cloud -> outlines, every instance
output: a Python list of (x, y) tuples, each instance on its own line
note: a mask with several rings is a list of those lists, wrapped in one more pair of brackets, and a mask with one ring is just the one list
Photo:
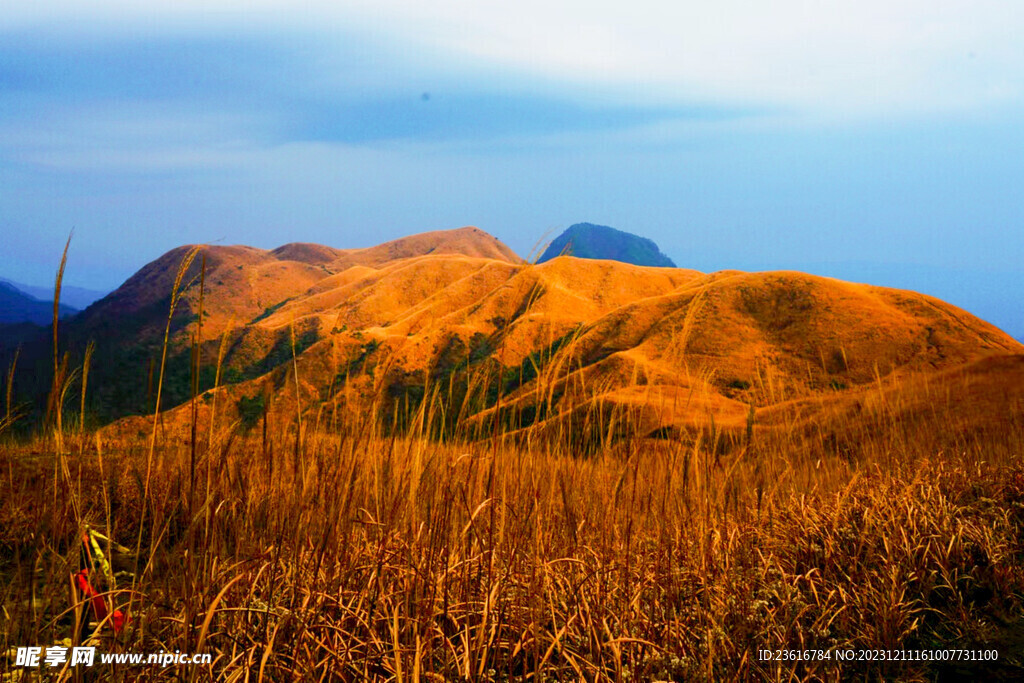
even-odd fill
[(356, 145), (402, 142), (475, 144), (587, 133), (603, 135), (668, 122), (730, 120), (755, 114), (753, 109), (697, 103), (657, 104), (623, 97), (604, 102), (517, 77), (489, 78), (406, 59), (399, 49), (346, 33), (337, 44), (315, 36), (291, 33), (271, 35), (258, 31), (229, 35), (207, 34), (114, 35), (102, 40), (79, 36), (47, 42), (31, 31), (10, 32), (0, 51), (0, 157), (17, 163), (72, 170), (119, 168), (144, 172), (242, 163), (240, 154), (253, 149), (300, 142), (329, 142)]
[(656, 103), (707, 101), (796, 108), (833, 115), (882, 116), (1022, 103), (1024, 58), (1017, 45), (1024, 26), (1024, 4), (1002, 0), (905, 0), (895, 3), (878, 0), (800, 0), (691, 2), (580, 0), (523, 0), (513, 3), (449, 0), (427, 3), (411, 0), (351, 0), (341, 3), (327, 1), (284, 4), (257, 0), (243, 5), (222, 0), (137, 3), (108, 1), (99, 3), (55, 2), (8, 11), (0, 26), (88, 26), (95, 31), (154, 35), (166, 31), (217, 31), (223, 28), (310, 32), (337, 37), (339, 46), (357, 34), (406, 50), (412, 62), (426, 57), (451, 69), (494, 73), (497, 68), (524, 77), (576, 84), (598, 99), (628, 92)]

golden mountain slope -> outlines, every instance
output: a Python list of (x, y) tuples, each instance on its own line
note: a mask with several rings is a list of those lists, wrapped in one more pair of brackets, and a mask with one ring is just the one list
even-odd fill
[[(343, 250), (310, 243), (290, 243), (269, 251), (246, 246), (204, 246), (181, 282), (184, 292), (180, 310), (198, 315), (202, 260), (205, 256), (204, 301), (204, 335), (219, 335), (229, 323), (244, 325), (273, 307), (302, 294), (319, 283), (330, 282), (329, 277), (338, 273), (343, 280), (360, 271), (347, 272), (355, 266), (376, 266), (396, 259), (417, 257), (430, 253), (461, 254), (518, 262), (518, 258), (504, 244), (476, 228), (469, 227), (453, 230), (431, 232), (400, 239), (367, 249)], [(146, 318), (132, 323), (162, 328), (166, 320), (171, 292), (182, 260), (195, 245), (186, 245), (170, 251), (144, 267), (79, 319), (85, 328), (129, 316)]]
[[(489, 258), (502, 263), (520, 261), (504, 244), (474, 227), (411, 236), (368, 249), (344, 250), (313, 244), (289, 243), (271, 251), (245, 246), (205, 246), (181, 280), (182, 294), (172, 317), (161, 401), (162, 408), (182, 403), (191, 394), (190, 346), (194, 338), (201, 337), (205, 366), (199, 385), (212, 386), (218, 342), (225, 331), (251, 328), (294, 299), (302, 298), (322, 283), (325, 290), (334, 289), (342, 282), (354, 282), (393, 258), (417, 258), (430, 253)], [(144, 267), (115, 291), (60, 327), (61, 351), (69, 351), (69, 367), (79, 366), (88, 343), (96, 343), (90, 371), (90, 404), (96, 419), (105, 422), (127, 414), (151, 412), (155, 405), (172, 291), (182, 260), (193, 248), (188, 245), (174, 249)], [(52, 374), (52, 346), (43, 338), (24, 346), (19, 359), (18, 395), (39, 405), (45, 402)], [(261, 353), (246, 366), (244, 353), (231, 353), (239, 369), (223, 379), (233, 384), (274, 368), (289, 344), (280, 331), (260, 326), (257, 346)], [(300, 345), (308, 345), (311, 335), (300, 336)]]
[(391, 261), (432, 254), (460, 255), (518, 263), (522, 260), (510, 249), (494, 237), (475, 227), (470, 226), (453, 230), (435, 231), (418, 234), (385, 243), (369, 248), (344, 251), (332, 264), (332, 270), (340, 271), (353, 265), (359, 265), (376, 267)]
[[(414, 409), (435, 390), (447, 401), (461, 401), (463, 422), (480, 432), (498, 419), (506, 430), (559, 430), (583, 413), (602, 423), (622, 421), (648, 433), (707, 425), (741, 431), (752, 418), (760, 427), (777, 423), (786, 406), (836, 404), (885, 380), (896, 383), (1001, 355), (1024, 352), (1024, 347), (993, 326), (953, 306), (924, 295), (790, 272), (747, 273), (727, 271), (712, 274), (561, 257), (539, 266), (523, 263), (498, 241), (473, 227), (414, 236), (368, 249), (343, 251), (310, 245), (287, 245), (270, 253), (238, 246), (208, 249), (204, 327), (205, 363), (214, 363), (219, 334), (227, 333), (222, 406), (232, 413), (240, 397), (267, 394), (282, 415), (295, 415), (296, 385), (302, 409), (312, 415), (337, 402), (338, 396), (393, 418), (400, 405)], [(180, 249), (144, 269), (112, 297), (114, 301), (158, 294)], [(196, 287), (188, 292), (189, 310), (196, 311)], [(196, 330), (192, 321), (179, 334)]]

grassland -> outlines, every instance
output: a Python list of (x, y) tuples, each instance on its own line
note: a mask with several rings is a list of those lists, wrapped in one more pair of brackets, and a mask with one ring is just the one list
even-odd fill
[(1010, 676), (1021, 672), (1021, 600), (1024, 595), (1024, 470), (1018, 461), (1024, 439), (1019, 425), (965, 440), (945, 432), (940, 418), (903, 431), (879, 418), (854, 452), (777, 436), (721, 454), (711, 441), (624, 439), (585, 459), (552, 444), (532, 448), (495, 439), (472, 443), (441, 443), (412, 434), (387, 438), (377, 422), (353, 414), (330, 430), (291, 426), (246, 436), (230, 425), (198, 429), (196, 466), (190, 442), (106, 441), (101, 434), (72, 434), (4, 444), (0, 454), (6, 491), (0, 504), (5, 648), (71, 639), (87, 611), (69, 601), (68, 576), (80, 567), (79, 537), (85, 524), (131, 548), (130, 554), (107, 550), (126, 573), (106, 588), (111, 601), (132, 616), (127, 628), (115, 636), (106, 625), (85, 627), (107, 650), (213, 652), (214, 665), (198, 670), (109, 668), (91, 680), (135, 680), (186, 675), (201, 680), (832, 680), (874, 677), (925, 681), (953, 668), (920, 663), (760, 662), (758, 649), (905, 648), (998, 648), (998, 664), (960, 664), (959, 673)]
[[(88, 360), (74, 373), (55, 354), (52, 410), (29, 435), (8, 430), (19, 421), (8, 378), (7, 409), (0, 427), (0, 561), (1, 655), (18, 646), (92, 643), (103, 651), (210, 653), (210, 666), (39, 669), (53, 680), (379, 681), (936, 680), (1017, 680), (1024, 672), (1024, 421), (1020, 419), (1020, 358), (1011, 354), (923, 378), (894, 378), (826, 400), (782, 402), (748, 418), (745, 428), (725, 429), (712, 418), (697, 427), (651, 433), (640, 412), (604, 412), (599, 383), (590, 385), (594, 400), (577, 400), (572, 419), (547, 432), (516, 431), (524, 405), (506, 398), (507, 377), (481, 367), (462, 393), (426, 386), (422, 399), (397, 413), (381, 374), (370, 404), (343, 401), (345, 388), (320, 406), (302, 405), (299, 360), (293, 356), (294, 400), (243, 421), (217, 392), (177, 410), (177, 430), (151, 415), (148, 430), (87, 429)], [(856, 661), (762, 661), (759, 650), (933, 650), (944, 648), (997, 650), (996, 662)], [(88, 602), (71, 588), (70, 576), (86, 566), (81, 538), (92, 529), (111, 568), (91, 576), (110, 604), (130, 618), (123, 630), (93, 619)], [(565, 386), (570, 364), (550, 361), (538, 370), (531, 392), (548, 397)], [(489, 394), (489, 381), (498, 386), (486, 428), (456, 401)], [(2, 658), (5, 682), (34, 679)], [(770, 381), (744, 390), (771, 392)], [(551, 352), (573, 353), (573, 341)]]

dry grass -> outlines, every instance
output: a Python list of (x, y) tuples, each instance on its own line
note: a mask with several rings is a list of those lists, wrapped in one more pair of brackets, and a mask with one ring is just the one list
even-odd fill
[[(960, 405), (937, 397), (912, 421), (881, 385), (859, 418), (837, 412), (828, 430), (785, 415), (769, 430), (753, 424), (728, 443), (716, 427), (649, 440), (630, 425), (641, 413), (605, 414), (596, 400), (565, 429), (594, 424), (601, 436), (585, 458), (573, 446), (572, 432), (553, 439), (429, 439), (438, 415), (468, 415), (464, 405), (444, 405), (437, 390), (401, 423), (412, 426), (402, 435), (380, 420), (381, 411), (303, 405), (295, 359), (295, 395), (291, 416), (250, 435), (239, 424), (217, 423), (216, 409), (192, 414), (191, 439), (167, 439), (154, 418), (152, 433), (138, 439), (107, 438), (81, 429), (64, 434), (61, 420), (31, 441), (0, 440), (0, 598), (3, 648), (94, 640), (101, 651), (213, 653), (209, 667), (66, 669), (64, 680), (336, 680), (609, 681), (933, 679), (941, 675), (1012, 678), (1024, 672), (1024, 466), (1024, 423), (987, 417), (984, 432), (963, 432), (951, 418)], [(942, 647), (998, 648), (999, 663), (939, 667), (922, 662), (764, 662), (758, 650), (929, 649)], [(122, 632), (92, 622), (68, 580), (82, 565), (80, 540), (86, 527), (102, 532), (113, 570), (100, 587), (132, 619)], [(531, 391), (548, 396), (574, 367), (554, 361)], [(63, 405), (76, 374), (57, 364), (55, 388)], [(597, 382), (579, 388), (598, 397), (607, 389)], [(7, 407), (0, 434), (18, 414)], [(517, 409), (499, 396), (495, 411)]]
[[(991, 458), (989, 444), (965, 444), (962, 453), (933, 454), (934, 441), (904, 442), (892, 462), (804, 453), (795, 457), (769, 443), (724, 456), (699, 443), (636, 441), (584, 459), (556, 449), (529, 450), (493, 443), (446, 445), (415, 438), (383, 438), (372, 423), (353, 421), (335, 432), (275, 433), (267, 444), (224, 427), (202, 450), (197, 475), (210, 483), (189, 518), (190, 444), (158, 443), (147, 493), (148, 443), (105, 443), (98, 437), (66, 454), (68, 479), (47, 467), (52, 440), (5, 446), (2, 454), (6, 493), (0, 506), (5, 648), (74, 638), (66, 577), (78, 568), (80, 527), (87, 523), (112, 539), (142, 540), (134, 591), (119, 583), (110, 597), (134, 616), (129, 628), (115, 639), (105, 627), (96, 629), (106, 650), (214, 652), (214, 665), (190, 673), (203, 680), (829, 680), (872, 675), (926, 680), (937, 672), (923, 664), (772, 664), (758, 661), (757, 649), (999, 647), (1003, 666), (1019, 665), (1020, 611), (1024, 585), (1024, 471), (1013, 457)], [(101, 681), (181, 675), (173, 668), (99, 671)], [(1021, 434), (1008, 432), (1006, 453), (1020, 453)], [(129, 570), (135, 558), (119, 558)]]

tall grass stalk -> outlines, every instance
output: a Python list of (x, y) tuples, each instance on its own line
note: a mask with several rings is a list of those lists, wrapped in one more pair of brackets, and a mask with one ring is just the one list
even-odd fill
[(189, 472), (188, 507), (188, 517), (191, 523), (194, 511), (196, 475), (198, 412), (198, 406), (197, 402), (200, 384), (202, 337), (203, 318), (205, 314), (204, 307), (204, 302), (206, 267), (206, 256), (202, 253), (199, 280), (200, 287), (197, 326), (193, 339), (191, 350), (191, 385), (190, 389), (191, 399), (191, 426)]
[(138, 562), (141, 557), (141, 547), (145, 524), (146, 511), (149, 503), (149, 496), (152, 477), (154, 456), (156, 452), (157, 433), (160, 415), (163, 381), (165, 371), (171, 324), (176, 309), (183, 291), (181, 285), (184, 278), (202, 247), (196, 245), (188, 251), (179, 265), (172, 289), (169, 309), (163, 339), (160, 368), (157, 384), (155, 405), (148, 451), (146, 462), (146, 472), (137, 538), (135, 549), (136, 558), (135, 579), (138, 580), (139, 569)]
[(14, 377), (21, 351), (20, 345), (15, 351), (8, 368), (5, 386), (5, 424), (9, 426), (13, 423), (16, 416), (13, 403), (13, 395)]

